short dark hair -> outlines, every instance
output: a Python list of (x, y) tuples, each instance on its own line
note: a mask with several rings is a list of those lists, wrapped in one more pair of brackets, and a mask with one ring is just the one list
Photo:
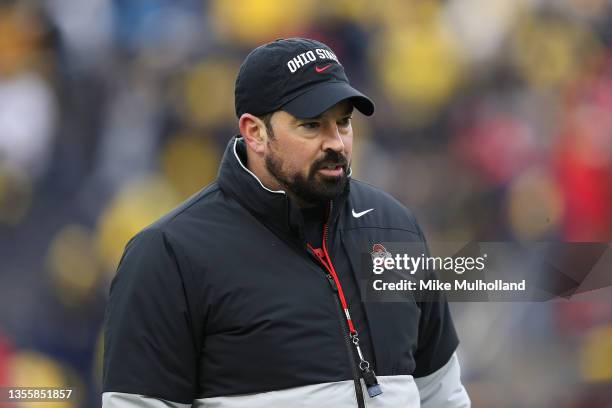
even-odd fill
[(259, 119), (263, 121), (266, 127), (266, 130), (271, 140), (275, 137), (271, 123), (271, 118), (274, 112), (271, 112), (261, 116), (258, 116)]

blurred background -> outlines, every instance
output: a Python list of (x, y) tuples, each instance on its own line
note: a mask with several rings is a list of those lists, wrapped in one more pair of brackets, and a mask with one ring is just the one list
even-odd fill
[[(233, 109), (233, 83), (240, 63), (252, 47), (282, 36), (307, 36), (325, 42), (337, 53), (353, 84), (376, 100), (377, 112), (370, 120), (355, 115), (354, 176), (386, 189), (414, 211), (431, 241), (531, 241), (544, 240), (610, 242), (612, 237), (612, 3), (607, 0), (334, 0), (123, 0), (0, 0), (0, 384), (77, 387), (78, 399), (66, 404), (48, 404), (44, 407), (94, 407), (100, 405), (101, 329), (109, 284), (126, 241), (140, 229), (214, 179), (225, 143), (238, 131)], [(476, 407), (612, 407), (612, 300), (535, 303), (465, 303), (452, 305), (462, 343), (460, 350), (464, 381)]]

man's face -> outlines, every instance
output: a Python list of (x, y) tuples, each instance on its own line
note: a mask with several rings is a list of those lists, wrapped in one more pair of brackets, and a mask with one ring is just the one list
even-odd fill
[(351, 160), (353, 136), (351, 121), (353, 107), (349, 101), (342, 101), (315, 118), (307, 119), (297, 118), (284, 111), (277, 111), (270, 117), (273, 134), (269, 135), (265, 160), (266, 169), (281, 185), (286, 190), (304, 204), (309, 205), (323, 203), (339, 195), (344, 189), (348, 179), (347, 175)]

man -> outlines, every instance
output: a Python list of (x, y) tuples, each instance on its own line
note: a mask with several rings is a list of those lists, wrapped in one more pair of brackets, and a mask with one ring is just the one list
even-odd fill
[(105, 331), (103, 406), (107, 408), (155, 407), (373, 407), (469, 407), (469, 399), (461, 384), (455, 351), (458, 342), (446, 302), (361, 302), (362, 281), (357, 277), (361, 255), (379, 243), (393, 241), (424, 243), (423, 235), (410, 211), (385, 193), (351, 178), (352, 129), (351, 122), (353, 107), (368, 116), (374, 112), (373, 102), (350, 86), (337, 56), (326, 45), (313, 40), (296, 38), (273, 41), (252, 51), (240, 67), (234, 97), (241, 135), (229, 141), (216, 181), (134, 237), (127, 246), (111, 288)]

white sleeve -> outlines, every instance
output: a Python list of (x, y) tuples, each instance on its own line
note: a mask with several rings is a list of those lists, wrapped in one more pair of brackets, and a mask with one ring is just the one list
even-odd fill
[(425, 377), (415, 378), (415, 382), (419, 390), (421, 404), (421, 408), (471, 408), (471, 402), (467, 393), (461, 382), (460, 375), (460, 366), (455, 352), (443, 367), (431, 374)]
[(147, 397), (143, 395), (117, 392), (104, 392), (102, 395), (102, 408), (191, 408), (192, 404), (184, 404), (153, 398)]

